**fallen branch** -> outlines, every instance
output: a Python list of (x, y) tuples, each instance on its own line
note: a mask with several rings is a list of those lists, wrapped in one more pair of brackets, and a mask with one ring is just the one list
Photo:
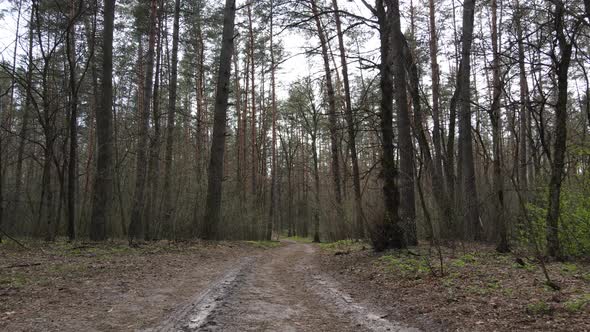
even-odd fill
[(11, 268), (15, 268), (24, 267), (38, 266), (42, 264), (40, 263), (26, 263), (22, 264), (14, 264), (6, 266), (1, 267), (5, 269)]
[(7, 233), (0, 227), (0, 232), (6, 236), (8, 238), (13, 241), (21, 247), (25, 249), (29, 249), (27, 247), (20, 242), (14, 238), (12, 237)]

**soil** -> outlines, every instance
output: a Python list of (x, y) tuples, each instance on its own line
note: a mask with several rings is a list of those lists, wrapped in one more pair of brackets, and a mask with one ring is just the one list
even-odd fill
[[(584, 300), (590, 290), (588, 265), (549, 265), (550, 273), (562, 288), (559, 292), (544, 289), (541, 273), (528, 262), (523, 269), (512, 266), (511, 257), (494, 255), (486, 248), (477, 248), (473, 254), (444, 253), (445, 275), (436, 276), (435, 262), (428, 261), (424, 269), (426, 253), (417, 248), (412, 254), (400, 252), (377, 254), (360, 243), (328, 245), (284, 241), (280, 243), (246, 242), (207, 243), (203, 242), (177, 243), (158, 242), (131, 248), (122, 243), (92, 244), (70, 244), (64, 243), (29, 245), (29, 250), (16, 249), (5, 244), (0, 245), (0, 330), (5, 331), (365, 331), (502, 331), (507, 330), (590, 331), (589, 305), (572, 299)], [(556, 273), (566, 266), (569, 272)]]
[(206, 243), (184, 243), (176, 244), (161, 242), (130, 249), (125, 243), (91, 244), (71, 244), (63, 243), (28, 245), (30, 250), (15, 249), (6, 244), (0, 245), (0, 331), (134, 331), (157, 325), (180, 305), (190, 300), (192, 296), (201, 292), (245, 256), (255, 254), (262, 250), (245, 244), (235, 243), (210, 244)]
[(243, 263), (231, 269), (206, 292), (196, 297), (193, 302), (186, 305), (187, 310), (181, 310), (163, 323), (149, 331), (168, 331), (172, 330), (189, 331), (344, 331), (420, 331), (389, 319), (383, 312), (370, 303), (355, 299), (345, 292), (337, 281), (319, 273), (317, 246), (309, 244), (287, 241), (281, 246), (250, 258)]
[[(493, 247), (477, 244), (463, 244), (461, 248), (441, 248), (441, 255), (427, 244), (410, 250), (375, 253), (366, 245), (345, 242), (343, 245), (327, 245), (320, 258), (321, 273), (337, 278), (345, 291), (351, 294), (369, 298), (392, 318), (428, 331), (440, 330), (449, 331), (590, 331), (590, 264), (586, 261), (546, 262), (546, 267), (551, 278), (561, 289), (555, 290), (548, 286), (539, 262), (521, 250), (508, 254), (498, 254)], [(443, 274), (440, 273), (440, 258), (443, 262)], [(365, 285), (361, 290), (357, 285)]]

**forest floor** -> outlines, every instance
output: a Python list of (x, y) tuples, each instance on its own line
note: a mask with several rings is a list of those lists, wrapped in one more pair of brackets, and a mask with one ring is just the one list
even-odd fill
[(347, 241), (322, 245), (321, 272), (338, 279), (351, 295), (370, 298), (394, 319), (429, 330), (423, 323), (425, 319), (433, 326), (440, 326), (442, 330), (461, 331), (590, 331), (590, 261), (550, 262), (545, 264), (551, 280), (559, 286), (559, 291), (548, 286), (539, 261), (530, 257), (523, 251), (516, 250), (510, 254), (498, 254), (493, 247), (479, 244), (455, 244), (455, 250), (444, 246), (440, 251), (424, 243), (410, 250), (375, 253), (365, 244)]
[(545, 286), (538, 264), (523, 257), (523, 265), (516, 263), (514, 255), (498, 255), (490, 248), (479, 246), (443, 251), (443, 276), (434, 276), (441, 271), (426, 245), (407, 251), (376, 254), (366, 244), (348, 241), (318, 245), (299, 240), (276, 242), (226, 242), (216, 243), (196, 242), (176, 243), (158, 242), (131, 248), (122, 242), (101, 244), (27, 243), (28, 251), (7, 242), (0, 244), (0, 330), (13, 331), (371, 331), (438, 331), (457, 330), (468, 331), (541, 330), (590, 331), (590, 265), (583, 263), (548, 263), (549, 273), (562, 290), (554, 291)]

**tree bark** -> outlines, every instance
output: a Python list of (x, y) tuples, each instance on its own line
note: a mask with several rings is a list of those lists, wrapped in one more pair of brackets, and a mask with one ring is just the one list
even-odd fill
[(463, 27), (461, 59), (457, 84), (458, 94), (459, 118), (459, 133), (460, 137), (459, 146), (461, 174), (461, 185), (460, 192), (463, 193), (462, 206), (462, 211), (464, 218), (464, 225), (471, 238), (475, 240), (481, 240), (483, 235), (480, 221), (479, 206), (475, 177), (475, 167), (472, 143), (471, 120), (471, 94), (470, 89), (471, 59), (471, 48), (473, 37), (474, 14), (475, 8), (475, 0), (465, 0), (463, 8)]
[(77, 186), (77, 160), (78, 136), (77, 132), (78, 126), (78, 92), (76, 66), (76, 36), (75, 23), (78, 12), (76, 6), (76, 2), (73, 0), (70, 3), (70, 9), (69, 28), (67, 32), (67, 40), (66, 45), (69, 70), (69, 79), (70, 97), (69, 106), (70, 110), (69, 129), (69, 136), (70, 144), (68, 164), (67, 201), (67, 235), (70, 242), (76, 239), (75, 220), (77, 215), (76, 210)]
[(497, 22), (497, 0), (491, 0), (492, 38), (492, 50), (493, 54), (492, 73), (493, 95), (490, 116), (492, 127), (492, 135), (494, 156), (493, 165), (493, 190), (495, 198), (495, 209), (494, 213), (497, 238), (498, 243), (496, 249), (500, 252), (509, 252), (508, 234), (504, 211), (504, 181), (502, 167), (503, 167), (502, 156), (502, 123), (500, 99), (502, 92), (502, 82), (500, 78), (500, 56), (498, 44), (499, 40)]
[(177, 84), (177, 80), (179, 31), (180, 0), (175, 0), (172, 44), (171, 75), (169, 91), (169, 100), (167, 120), (166, 146), (164, 166), (163, 203), (163, 226), (174, 229), (174, 224), (172, 220), (174, 213), (174, 207), (172, 203), (171, 182), (172, 160), (174, 144), (176, 108)]
[(138, 125), (138, 135), (136, 163), (136, 179), (131, 216), (128, 234), (129, 243), (144, 236), (144, 218), (145, 196), (147, 168), (147, 151), (150, 103), (152, 95), (152, 89), (154, 65), (154, 54), (156, 34), (157, 14), (157, 0), (151, 0), (149, 26), (149, 38), (146, 62), (145, 81), (143, 95), (143, 109), (140, 109)]
[(113, 28), (115, 8), (115, 0), (106, 0), (104, 8), (103, 64), (103, 71), (101, 100), (102, 102), (101, 107), (97, 109), (96, 120), (96, 129), (98, 149), (97, 150), (97, 168), (94, 181), (92, 217), (91, 219), (90, 236), (91, 240), (98, 241), (106, 240), (106, 221), (111, 215), (111, 201), (113, 178), (113, 140), (112, 117), (112, 76), (113, 66), (112, 62), (113, 44)]
[(570, 64), (572, 51), (572, 43), (567, 41), (564, 30), (564, 10), (563, 5), (557, 5), (555, 13), (555, 26), (560, 54), (560, 57), (557, 63), (557, 76), (558, 82), (557, 101), (555, 109), (555, 135), (554, 148), (551, 166), (551, 176), (549, 186), (548, 210), (546, 220), (546, 226), (547, 252), (549, 256), (560, 258), (561, 253), (559, 234), (560, 197), (562, 181), (564, 173), (567, 132), (567, 110), (568, 88), (568, 72)]
[(231, 59), (233, 51), (234, 30), (235, 10), (236, 12), (235, 0), (226, 0), (224, 12), (224, 17), (222, 41), (219, 64), (214, 115), (214, 122), (209, 170), (208, 181), (208, 188), (205, 215), (205, 221), (201, 237), (210, 240), (219, 238), (219, 232), (218, 227), (220, 222), (221, 216), (222, 183), (223, 179), (224, 157), (227, 113), (231, 68)]
[(417, 239), (415, 217), (414, 168), (414, 155), (409, 116), (405, 66), (405, 61), (403, 52), (405, 44), (403, 38), (400, 21), (399, 0), (389, 0), (388, 5), (391, 12), (391, 37), (392, 49), (391, 47), (393, 65), (392, 67), (394, 83), (395, 99), (397, 110), (397, 122), (400, 166), (399, 184), (400, 194), (400, 221), (404, 231), (406, 244), (413, 245), (417, 245)]
[(348, 64), (346, 58), (346, 54), (340, 16), (338, 4), (338, 0), (332, 0), (334, 11), (337, 35), (338, 35), (338, 40), (342, 70), (342, 77), (344, 86), (345, 100), (345, 117), (347, 125), (348, 143), (352, 165), (354, 200), (355, 236), (362, 239), (365, 235), (364, 218), (360, 180), (360, 175), (357, 150), (356, 145), (356, 132), (354, 116), (352, 108), (352, 102), (348, 72)]
[(277, 112), (275, 85), (275, 60), (273, 40), (273, 16), (274, 4), (272, 0), (270, 2), (270, 46), (271, 68), (271, 88), (272, 110), (272, 126), (271, 159), (272, 157), (271, 166), (271, 190), (270, 215), (266, 230), (266, 240), (268, 241), (272, 240), (272, 236), (273, 228), (276, 224), (275, 220), (277, 213), (278, 198), (277, 191), (277, 164), (276, 160), (277, 156), (276, 150)]
[(341, 179), (340, 173), (339, 150), (337, 138), (337, 127), (336, 100), (334, 88), (332, 81), (331, 70), (329, 63), (330, 59), (328, 51), (327, 41), (315, 0), (310, 0), (312, 11), (316, 25), (320, 42), (326, 79), (326, 86), (329, 109), (328, 114), (329, 127), (331, 150), (331, 168), (333, 179), (334, 190), (338, 222), (343, 222), (342, 200)]
[[(382, 149), (381, 162), (383, 182), (383, 195), (385, 212), (384, 219), (372, 232), (374, 246), (377, 251), (382, 251), (388, 248), (402, 248), (406, 247), (404, 232), (401, 226), (398, 213), (399, 207), (399, 197), (396, 183), (397, 173), (394, 157), (394, 135), (392, 122), (393, 118), (393, 102), (394, 96), (393, 69), (392, 38), (393, 11), (391, 6), (385, 9), (384, 0), (376, 0), (375, 9), (369, 6), (377, 18), (379, 26), (381, 62), (379, 67), (380, 73), (380, 89), (381, 93), (380, 108), (380, 114), (382, 141)], [(391, 4), (391, 0), (387, 1), (389, 6)]]

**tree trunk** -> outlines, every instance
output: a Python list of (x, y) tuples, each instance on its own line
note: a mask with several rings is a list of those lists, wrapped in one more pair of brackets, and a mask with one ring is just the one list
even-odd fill
[(345, 100), (345, 117), (347, 125), (348, 143), (352, 165), (354, 198), (355, 235), (359, 238), (363, 238), (365, 234), (364, 223), (364, 216), (362, 206), (362, 200), (360, 180), (360, 175), (357, 150), (356, 145), (356, 131), (352, 106), (351, 94), (348, 73), (348, 64), (346, 58), (346, 54), (338, 4), (337, 0), (332, 0), (335, 13), (335, 18), (339, 47), (342, 70), (342, 77), (344, 86)]
[[(257, 194), (257, 154), (256, 131), (256, 107), (255, 84), (255, 73), (254, 44), (254, 34), (253, 30), (251, 8), (254, 2), (250, 1), (248, 5), (249, 40), (250, 65), (251, 73), (250, 72), (251, 84), (251, 134), (251, 188), (252, 196), (254, 200)], [(255, 207), (255, 201), (251, 206)]]
[(102, 91), (101, 95), (102, 103), (101, 107), (97, 109), (96, 120), (96, 128), (98, 148), (97, 151), (97, 168), (94, 181), (92, 217), (91, 219), (90, 236), (91, 240), (98, 241), (106, 240), (106, 221), (111, 215), (111, 202), (113, 178), (113, 140), (112, 117), (112, 76), (113, 66), (112, 62), (113, 44), (113, 27), (115, 8), (115, 0), (106, 0), (104, 8), (103, 64), (103, 68)]
[(273, 228), (276, 223), (275, 220), (277, 213), (278, 198), (277, 191), (277, 169), (276, 160), (277, 156), (276, 149), (276, 132), (277, 112), (275, 86), (275, 61), (273, 41), (273, 1), (271, 0), (270, 3), (270, 46), (271, 68), (271, 88), (272, 110), (272, 133), (271, 152), (272, 156), (271, 167), (271, 191), (270, 214), (266, 230), (266, 240), (268, 241), (272, 240), (272, 236)]
[(208, 178), (208, 188), (205, 215), (205, 222), (201, 236), (204, 239), (219, 239), (219, 233), (218, 227), (221, 219), (221, 207), (225, 141), (229, 89), (231, 68), (231, 59), (233, 51), (234, 30), (235, 10), (236, 12), (235, 0), (226, 0), (224, 12), (224, 17), (222, 41), (216, 93), (216, 97), (214, 113), (214, 122)]
[(517, 0), (516, 5), (516, 10), (514, 18), (516, 28), (518, 48), (519, 79), (520, 83), (520, 89), (519, 136), (519, 145), (518, 152), (519, 158), (518, 177), (520, 189), (519, 190), (527, 191), (528, 185), (528, 179), (527, 170), (528, 166), (527, 143), (529, 136), (528, 124), (529, 96), (528, 82), (526, 77), (524, 44), (521, 21), (521, 17), (523, 13), (523, 9), (522, 8)]
[(76, 49), (75, 22), (78, 12), (75, 1), (70, 1), (70, 7), (69, 28), (67, 34), (67, 41), (66, 45), (67, 51), (67, 57), (69, 68), (70, 108), (69, 131), (70, 148), (69, 152), (67, 192), (67, 233), (69, 241), (74, 241), (76, 236), (75, 227), (77, 190), (77, 146), (78, 136), (77, 132), (78, 126), (78, 87), (76, 81)]
[(174, 206), (172, 203), (171, 182), (172, 160), (174, 144), (176, 107), (177, 85), (177, 79), (179, 31), (180, 0), (175, 0), (172, 44), (171, 75), (169, 90), (169, 100), (167, 120), (167, 126), (164, 168), (163, 203), (163, 227), (174, 230), (172, 218), (174, 214)]
[(382, 0), (376, 0), (376, 6), (374, 10), (377, 17), (380, 31), (380, 51), (381, 55), (380, 72), (380, 88), (381, 92), (380, 111), (382, 142), (382, 150), (381, 162), (383, 182), (383, 193), (385, 212), (384, 221), (373, 230), (374, 245), (376, 250), (380, 251), (390, 248), (402, 248), (406, 247), (404, 232), (400, 224), (398, 212), (399, 206), (398, 190), (396, 185), (397, 171), (394, 158), (394, 135), (392, 122), (393, 118), (393, 108), (394, 90), (393, 75), (392, 38), (393, 10), (386, 11)]
[(551, 164), (551, 177), (549, 187), (548, 209), (546, 221), (547, 227), (547, 252), (549, 256), (561, 258), (561, 252), (559, 238), (560, 193), (564, 173), (567, 131), (567, 109), (568, 87), (568, 72), (571, 59), (572, 47), (572, 43), (567, 41), (564, 30), (564, 10), (563, 5), (557, 5), (555, 15), (555, 32), (556, 30), (560, 54), (560, 58), (557, 64), (558, 93), (555, 111), (555, 136), (553, 156)]
[(395, 99), (397, 110), (398, 143), (399, 147), (400, 169), (399, 185), (400, 187), (400, 217), (401, 225), (404, 229), (405, 238), (406, 244), (413, 245), (417, 245), (417, 239), (415, 219), (414, 167), (414, 155), (410, 124), (406, 83), (405, 61), (403, 51), (405, 46), (401, 29), (399, 6), (399, 0), (390, 0), (388, 3), (392, 12), (391, 17), (391, 29), (393, 72)]
[(147, 169), (147, 151), (150, 103), (152, 95), (152, 79), (154, 68), (154, 55), (157, 19), (157, 0), (151, 0), (148, 49), (146, 57), (146, 61), (145, 82), (143, 94), (143, 109), (140, 109), (138, 125), (139, 125), (138, 135), (136, 163), (136, 180), (128, 236), (130, 244), (136, 239), (142, 238), (144, 234), (144, 221), (145, 193)]
[(504, 183), (502, 167), (503, 167), (502, 158), (502, 121), (500, 104), (500, 100), (502, 92), (502, 83), (500, 79), (500, 56), (498, 44), (499, 40), (497, 22), (497, 0), (491, 0), (492, 31), (492, 46), (493, 56), (492, 71), (493, 95), (490, 115), (492, 127), (492, 133), (494, 157), (493, 164), (493, 190), (495, 198), (495, 209), (494, 214), (498, 245), (497, 246), (497, 251), (504, 253), (509, 251), (508, 235), (504, 212)]
[(329, 109), (328, 115), (331, 150), (331, 169), (333, 177), (334, 190), (337, 214), (337, 221), (343, 224), (342, 197), (339, 155), (339, 150), (337, 138), (337, 126), (336, 101), (334, 87), (332, 81), (330, 65), (329, 63), (330, 59), (328, 51), (327, 41), (315, 0), (310, 0), (312, 9), (312, 13), (314, 17), (322, 51), (323, 61), (326, 78), (326, 86)]
[[(22, 206), (21, 203), (21, 193), (23, 174), (23, 167), (25, 147), (28, 140), (29, 123), (30, 119), (31, 107), (33, 95), (32, 94), (33, 62), (33, 53), (34, 25), (30, 23), (28, 38), (28, 48), (27, 57), (28, 61), (27, 65), (26, 84), (25, 90), (26, 90), (25, 102), (21, 127), (19, 134), (19, 140), (18, 144), (15, 177), (14, 203), (8, 219), (13, 225)], [(34, 18), (34, 11), (32, 7), (30, 17), (30, 22), (33, 22)]]
[[(155, 54), (156, 52), (154, 81), (153, 86), (152, 100), (146, 100), (152, 103), (152, 120), (153, 134), (149, 141), (149, 155), (147, 181), (147, 196), (144, 214), (144, 240), (156, 239), (158, 236), (158, 231), (160, 211), (158, 202), (160, 163), (161, 129), (160, 97), (161, 64), (162, 42), (161, 40), (162, 36), (161, 32), (162, 26), (162, 8), (158, 10), (155, 36), (156, 34)], [(169, 230), (165, 225), (160, 233), (169, 238), (170, 234)]]
[(463, 193), (462, 206), (465, 227), (472, 239), (477, 240), (482, 240), (482, 227), (480, 221), (478, 199), (475, 177), (475, 167), (472, 143), (471, 120), (471, 96), (470, 89), (471, 59), (471, 48), (473, 37), (473, 31), (475, 4), (475, 0), (465, 0), (463, 8), (463, 26), (461, 59), (457, 82), (459, 114), (459, 133), (460, 137), (459, 146), (461, 174), (461, 187), (459, 191)]

